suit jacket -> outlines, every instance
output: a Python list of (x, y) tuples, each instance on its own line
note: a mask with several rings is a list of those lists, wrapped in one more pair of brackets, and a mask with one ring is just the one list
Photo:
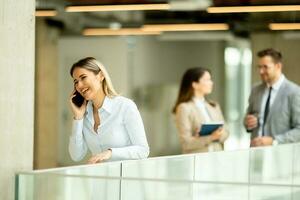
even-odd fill
[[(214, 151), (223, 150), (223, 144), (229, 135), (225, 127), (221, 137), (218, 142), (213, 142), (209, 136), (195, 137), (198, 133), (201, 128), (201, 125), (204, 121), (204, 117), (202, 113), (193, 100), (179, 104), (176, 110), (176, 124), (183, 153), (189, 153), (206, 152), (210, 149)], [(224, 119), (219, 105), (213, 106), (206, 101), (206, 105), (209, 114), (213, 121), (217, 122), (224, 121)]]
[[(280, 143), (300, 142), (300, 90), (299, 86), (285, 78), (281, 86), (280, 87), (272, 105), (271, 105), (269, 113), (265, 123), (265, 133), (271, 136), (275, 139)], [(247, 110), (247, 114), (255, 113), (259, 113), (261, 109), (261, 104), (264, 91), (267, 86), (263, 83), (256, 86), (252, 89), (251, 94), (249, 98), (249, 106)], [(251, 137), (252, 139), (258, 136), (258, 132), (259, 126), (251, 131)]]

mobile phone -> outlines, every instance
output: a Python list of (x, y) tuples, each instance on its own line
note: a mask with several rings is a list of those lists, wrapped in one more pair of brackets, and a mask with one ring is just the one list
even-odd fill
[(81, 95), (78, 91), (75, 91), (74, 94), (75, 95), (72, 99), (72, 101), (77, 107), (81, 107), (84, 102), (84, 97), (82, 96)]

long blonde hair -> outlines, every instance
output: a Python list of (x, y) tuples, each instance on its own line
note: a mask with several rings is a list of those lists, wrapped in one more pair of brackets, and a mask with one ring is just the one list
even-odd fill
[(104, 78), (102, 82), (102, 88), (104, 92), (104, 94), (110, 97), (118, 96), (118, 94), (114, 88), (112, 82), (108, 73), (106, 69), (103, 64), (96, 60), (95, 58), (91, 57), (86, 57), (73, 64), (70, 70), (70, 74), (73, 78), (73, 73), (76, 67), (77, 68), (83, 68), (88, 70), (92, 72), (96, 75), (102, 72)]

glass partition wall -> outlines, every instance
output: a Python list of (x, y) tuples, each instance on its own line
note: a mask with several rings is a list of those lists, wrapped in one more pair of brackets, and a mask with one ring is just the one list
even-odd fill
[(16, 195), (18, 200), (57, 199), (116, 199), (120, 200), (139, 199), (188, 199), (192, 200), (196, 199), (215, 200), (233, 199), (264, 200), (270, 199), (293, 200), (300, 198), (300, 162), (298, 158), (300, 155), (300, 144), (291, 144), (287, 145), (281, 145), (272, 147), (254, 148), (246, 150), (216, 152), (152, 158), (141, 160), (105, 163), (94, 165), (88, 165), (18, 173), (16, 177)]

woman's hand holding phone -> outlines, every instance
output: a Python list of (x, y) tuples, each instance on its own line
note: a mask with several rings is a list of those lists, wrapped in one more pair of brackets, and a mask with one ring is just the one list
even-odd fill
[(74, 89), (70, 96), (69, 102), (70, 102), (71, 109), (74, 117), (74, 119), (78, 120), (83, 118), (84, 114), (86, 110), (86, 107), (87, 101), (84, 99), (82, 104), (79, 106), (76, 105), (73, 98), (77, 98), (76, 97), (79, 93)]

